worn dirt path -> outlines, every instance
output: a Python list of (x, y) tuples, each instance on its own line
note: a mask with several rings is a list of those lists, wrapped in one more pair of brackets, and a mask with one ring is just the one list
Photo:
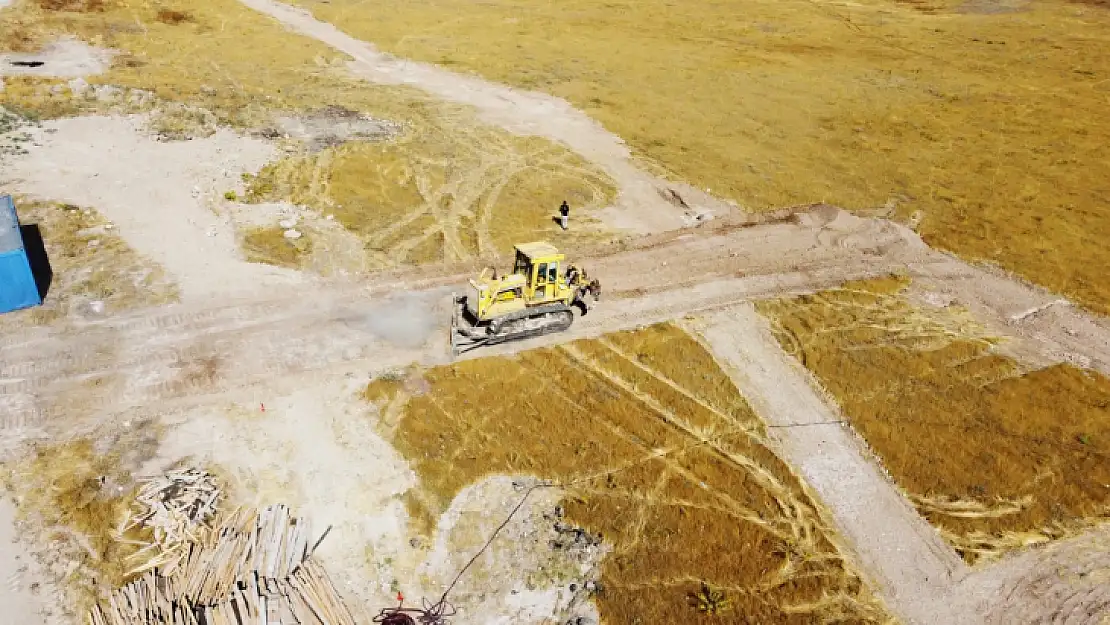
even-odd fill
[(1076, 625), (1107, 625), (1110, 621), (1110, 523), (1072, 539), (1051, 543), (1045, 546), (1016, 552), (993, 565), (976, 571), (959, 585), (953, 597), (954, 605), (961, 611), (983, 615), (983, 621), (991, 625), (1007, 625), (1017, 623), (1046, 623)]
[[(415, 361), (435, 364), (447, 356), (447, 288), (463, 286), (469, 274), (421, 278), (401, 276), (369, 283), (276, 289), (244, 299), (214, 298), (206, 302), (138, 312), (98, 322), (42, 328), (0, 338), (0, 402), (7, 402), (6, 419), (14, 426), (96, 410), (185, 395), (212, 383), (225, 384), (319, 368), (340, 362), (369, 361), (378, 367)], [(595, 257), (585, 262), (589, 272), (603, 281), (605, 304), (578, 321), (570, 332), (551, 340), (588, 336), (666, 319), (744, 299), (827, 287), (845, 279), (877, 275), (914, 264), (929, 275), (961, 275), (966, 269), (944, 257), (924, 258), (901, 229), (863, 220), (840, 224), (851, 241), (826, 237), (828, 223), (786, 223), (747, 228), (693, 231), (661, 243)], [(767, 249), (766, 257), (755, 258), (728, 250)], [(535, 341), (474, 354), (516, 350), (539, 343)], [(873, 256), (874, 246), (890, 248), (886, 259)]]
[(830, 510), (836, 526), (890, 608), (911, 623), (978, 623), (974, 614), (954, 610), (948, 596), (954, 584), (969, 574), (966, 565), (886, 478), (856, 434), (843, 424), (843, 417), (810, 379), (810, 374), (780, 348), (765, 319), (749, 304), (725, 309), (688, 324), (693, 333), (701, 337), (757, 413), (769, 426), (783, 456), (800, 474)]
[[(708, 210), (720, 214), (731, 212), (733, 208), (688, 185), (658, 179), (637, 167), (625, 142), (564, 100), (540, 93), (519, 90), (471, 76), (459, 74), (428, 64), (403, 59), (382, 53), (373, 45), (347, 35), (331, 24), (317, 20), (305, 10), (270, 0), (240, 0), (245, 5), (274, 18), (295, 32), (315, 39), (353, 58), (350, 68), (354, 74), (376, 83), (417, 87), (440, 99), (474, 107), (484, 121), (514, 133), (540, 136), (562, 143), (607, 172), (618, 183), (619, 193), (615, 206), (607, 211), (607, 221), (633, 232), (647, 233), (681, 227), (697, 214)], [(690, 207), (690, 211), (679, 210), (659, 193), (666, 189), (675, 189)]]

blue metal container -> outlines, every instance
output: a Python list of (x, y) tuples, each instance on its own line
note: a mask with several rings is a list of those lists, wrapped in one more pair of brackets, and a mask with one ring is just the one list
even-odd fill
[(24, 244), (13, 200), (10, 196), (0, 196), (0, 314), (41, 304), (42, 300)]

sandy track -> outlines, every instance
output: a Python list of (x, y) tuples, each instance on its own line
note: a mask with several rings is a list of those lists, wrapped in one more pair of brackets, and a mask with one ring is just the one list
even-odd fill
[[(373, 45), (349, 36), (330, 24), (316, 20), (308, 11), (270, 0), (241, 0), (244, 5), (270, 16), (295, 32), (315, 39), (353, 58), (350, 68), (356, 75), (376, 83), (417, 87), (441, 99), (474, 107), (484, 121), (515, 133), (540, 136), (562, 143), (607, 172), (618, 184), (619, 196), (615, 205), (606, 211), (606, 221), (615, 226), (641, 233), (654, 232), (681, 227), (698, 213), (709, 210), (719, 214), (730, 213), (733, 208), (688, 185), (661, 180), (638, 169), (625, 142), (564, 100), (540, 93), (523, 91), (483, 80), (477, 77), (457, 74), (429, 64), (400, 59), (380, 52)], [(660, 191), (674, 188), (692, 209), (686, 214), (664, 199)]]
[(0, 581), (0, 606), (4, 607), (5, 622), (24, 624), (41, 623), (58, 624), (53, 610), (46, 599), (52, 591), (51, 586), (31, 554), (17, 542), (16, 512), (11, 502), (5, 499), (0, 499), (0, 572), (8, 573)]
[(986, 623), (1001, 625), (1013, 623), (1046, 623), (1076, 625), (1104, 625), (1110, 621), (1110, 523), (1075, 538), (1016, 553), (989, 567), (975, 573), (960, 585), (956, 599), (959, 609), (982, 614)]
[(863, 569), (869, 573), (889, 607), (912, 623), (977, 623), (975, 615), (954, 609), (947, 596), (955, 583), (968, 575), (967, 566), (885, 477), (853, 430), (841, 424), (843, 417), (812, 381), (808, 372), (781, 350), (767, 323), (749, 304), (714, 313), (690, 325), (721, 363), (756, 412), (767, 423), (783, 457), (804, 477), (806, 483), (830, 509), (835, 522)]

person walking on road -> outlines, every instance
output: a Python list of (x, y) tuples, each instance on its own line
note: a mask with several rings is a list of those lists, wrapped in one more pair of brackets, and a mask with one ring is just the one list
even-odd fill
[(568, 230), (569, 206), (564, 199), (559, 209), (560, 215), (560, 223), (563, 230)]

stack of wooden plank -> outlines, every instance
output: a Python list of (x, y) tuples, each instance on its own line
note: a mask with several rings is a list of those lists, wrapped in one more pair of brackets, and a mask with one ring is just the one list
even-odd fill
[(292, 516), (285, 505), (276, 505), (261, 511), (238, 509), (227, 515), (219, 525), (191, 541), (181, 563), (168, 572), (161, 569), (152, 569), (114, 593), (91, 611), (88, 621), (93, 625), (354, 625), (354, 620), (323, 567), (313, 559), (310, 529), (306, 520)]
[[(131, 572), (137, 574), (158, 567), (171, 571), (188, 552), (188, 545), (195, 543), (216, 513), (222, 494), (214, 476), (201, 470), (186, 468), (173, 471), (165, 475), (143, 480), (132, 509), (117, 530), (120, 539), (143, 546), (131, 559), (141, 562)], [(144, 528), (150, 531), (151, 539), (143, 541), (125, 538), (132, 529)]]

